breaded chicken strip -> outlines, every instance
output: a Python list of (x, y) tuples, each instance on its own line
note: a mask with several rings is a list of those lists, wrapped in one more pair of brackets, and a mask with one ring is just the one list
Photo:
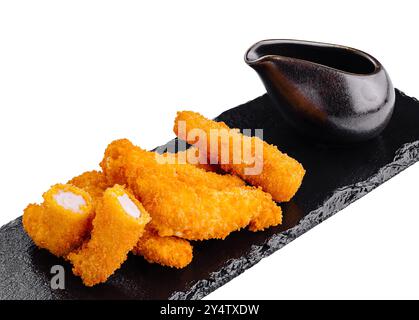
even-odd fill
[(83, 241), (89, 233), (91, 229), (91, 221), (94, 214), (93, 210), (92, 199), (88, 193), (81, 189), (70, 185), (63, 185), (59, 184), (54, 186), (43, 195), (44, 201), (42, 205), (30, 204), (25, 210), (23, 216), (23, 227), (38, 247), (47, 249), (56, 256), (64, 256), (81, 245)]
[(94, 199), (100, 198), (103, 194), (103, 193), (107, 188), (113, 186), (108, 184), (106, 178), (102, 172), (96, 171), (88, 171), (74, 178), (67, 182), (67, 183), (75, 186), (84, 190), (90, 194)]
[[(146, 151), (134, 146), (128, 139), (121, 139), (110, 144), (105, 153), (104, 158), (100, 164), (109, 184), (127, 184), (127, 176), (125, 173), (127, 160), (125, 159), (124, 155), (135, 151), (142, 162), (152, 164), (153, 168), (161, 168), (161, 170), (169, 172), (171, 176), (175, 175), (177, 180), (182, 181), (188, 184), (193, 185), (200, 186), (200, 185), (221, 190), (225, 188), (245, 186), (245, 182), (238, 177), (230, 174), (225, 175), (221, 175), (214, 172), (208, 172), (190, 164), (169, 164), (160, 160), (161, 155), (154, 152)], [(130, 168), (135, 167), (135, 163), (131, 164)]]
[(142, 235), (146, 224), (150, 221), (150, 217), (142, 205), (127, 191), (119, 185), (115, 186), (105, 191), (102, 198), (97, 204), (90, 240), (86, 241), (80, 249), (74, 252), (70, 253), (67, 257), (73, 265), (73, 273), (82, 278), (83, 283), (87, 286), (92, 286), (105, 281), (117, 270), (126, 259), (128, 252), (132, 250)]
[(251, 230), (256, 231), (280, 224), (282, 217), (281, 210), (272, 199), (270, 195), (257, 188), (244, 186), (236, 183), (231, 178), (210, 172), (206, 172), (191, 165), (170, 165), (158, 163), (155, 157), (148, 152), (134, 146), (127, 140), (118, 140), (110, 144), (107, 149), (101, 165), (104, 172), (108, 179), (118, 181), (124, 181), (141, 201), (154, 220), (149, 224), (162, 236), (175, 236), (191, 240), (202, 240), (216, 238), (224, 238), (230, 233), (250, 225)]
[(134, 254), (143, 256), (149, 263), (156, 263), (165, 266), (177, 268), (184, 268), (192, 261), (193, 255), (193, 249), (189, 241), (175, 237), (162, 237), (157, 234), (157, 232), (147, 227), (144, 233), (132, 251)]
[[(191, 144), (195, 144), (200, 148), (204, 147), (207, 152), (210, 163), (218, 163), (224, 171), (236, 174), (252, 185), (259, 186), (265, 191), (271, 194), (274, 200), (279, 202), (288, 201), (293, 197), (299, 188), (305, 175), (305, 171), (302, 165), (294, 159), (279, 151), (276, 146), (270, 145), (257, 137), (249, 137), (242, 134), (237, 130), (231, 129), (223, 122), (217, 122), (210, 120), (195, 112), (184, 111), (178, 113), (175, 122), (174, 131), (177, 136)], [(246, 174), (247, 169), (253, 164), (255, 157), (260, 157), (261, 155), (255, 154), (256, 147), (258, 143), (263, 143), (263, 157), (261, 162), (263, 166), (262, 172), (258, 174)], [(216, 159), (213, 160), (214, 154), (211, 154), (211, 138), (217, 130), (220, 134), (218, 136), (218, 150), (215, 154)], [(207, 138), (203, 145), (197, 136), (189, 133), (198, 129), (203, 130)], [(240, 155), (242, 159), (238, 162), (233, 161), (235, 155)], [(223, 154), (228, 154), (228, 161), (224, 161)], [(182, 126), (183, 130), (179, 130), (179, 124), (186, 124), (186, 127)], [(238, 140), (240, 143), (233, 142)]]

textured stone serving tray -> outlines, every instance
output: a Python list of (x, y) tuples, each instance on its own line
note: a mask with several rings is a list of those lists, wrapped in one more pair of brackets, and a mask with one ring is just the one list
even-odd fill
[[(145, 262), (142, 257), (130, 256), (128, 260), (106, 283), (90, 288), (84, 287), (79, 278), (72, 275), (70, 264), (53, 256), (46, 251), (37, 249), (22, 228), (21, 217), (0, 228), (0, 299), (200, 299), (240, 274), (263, 258), (273, 253), (409, 166), (419, 160), (419, 102), (397, 91), (395, 113), (389, 125), (379, 138), (365, 143), (349, 146), (327, 146), (308, 141), (296, 135), (286, 126), (266, 95), (225, 112), (217, 118), (236, 128), (263, 128), (265, 140), (297, 159), (303, 164), (307, 171), (302, 187), (292, 201), (282, 205), (284, 212), (284, 222), (282, 226), (272, 228), (264, 232), (254, 233), (243, 231), (233, 233), (224, 241), (216, 240), (194, 243), (194, 260), (187, 268), (180, 270), (166, 268)], [(66, 290), (52, 290), (50, 286), (51, 267), (57, 264), (64, 265), (66, 273)]]

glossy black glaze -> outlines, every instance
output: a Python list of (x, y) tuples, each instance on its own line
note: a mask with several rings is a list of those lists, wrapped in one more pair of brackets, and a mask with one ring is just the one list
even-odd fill
[[(20, 217), (0, 229), (0, 299), (199, 299), (240, 274), (263, 258), (271, 254), (409, 166), (419, 160), (419, 102), (397, 91), (395, 112), (391, 121), (379, 138), (360, 144), (336, 147), (310, 143), (291, 132), (266, 94), (261, 97), (225, 112), (217, 118), (233, 127), (251, 129), (264, 128), (264, 138), (300, 161), (308, 171), (302, 187), (290, 203), (282, 204), (284, 215), (284, 225), (256, 233), (244, 231), (232, 233), (225, 241), (212, 240), (194, 244), (194, 260), (186, 269), (176, 270), (147, 263), (143, 258), (131, 255), (126, 263), (105, 283), (92, 288), (84, 287), (79, 279), (71, 274), (71, 265), (45, 251), (37, 249), (23, 230)], [(50, 290), (50, 268), (56, 264), (64, 265), (66, 272), (66, 290)], [(370, 226), (372, 237), (376, 228), (380, 228), (380, 220)], [(306, 277), (313, 276), (308, 267)], [(277, 273), (283, 276), (280, 268)]]
[(361, 51), (351, 48), (328, 44), (294, 40), (264, 40), (253, 45), (245, 54), (245, 60), (247, 64), (256, 70), (263, 82), (269, 95), (276, 104), (284, 118), (295, 128), (307, 136), (335, 142), (354, 142), (366, 140), (373, 138), (380, 134), (387, 124), (393, 112), (395, 95), (393, 86), (387, 73), (381, 64), (373, 57)]

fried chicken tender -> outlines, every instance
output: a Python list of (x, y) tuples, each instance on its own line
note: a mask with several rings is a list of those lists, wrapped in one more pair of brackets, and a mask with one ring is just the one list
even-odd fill
[(102, 172), (96, 171), (88, 171), (74, 178), (67, 182), (67, 183), (82, 189), (89, 193), (94, 199), (100, 198), (103, 194), (103, 193), (107, 188), (113, 186), (108, 184), (105, 176)]
[[(177, 180), (196, 186), (203, 185), (209, 188), (222, 189), (227, 188), (245, 186), (245, 182), (238, 177), (230, 174), (225, 175), (221, 175), (214, 172), (208, 172), (188, 163), (184, 164), (172, 164), (161, 160), (161, 155), (154, 152), (145, 151), (138, 147), (135, 147), (128, 139), (122, 139), (111, 143), (105, 152), (104, 158), (100, 164), (109, 184), (119, 184), (123, 185), (128, 183), (126, 172), (128, 162), (124, 155), (135, 151), (141, 163), (148, 163), (155, 168), (161, 168), (162, 171), (167, 171), (171, 176), (175, 175)], [(135, 167), (135, 162), (129, 168)], [(162, 182), (165, 176), (162, 176)]]
[(143, 256), (149, 263), (156, 263), (165, 266), (177, 268), (184, 268), (192, 261), (193, 255), (193, 249), (189, 241), (175, 237), (162, 237), (157, 234), (157, 232), (147, 227), (144, 233), (132, 251), (134, 254)]
[(150, 216), (141, 204), (129, 193), (122, 186), (116, 185), (106, 190), (96, 207), (96, 213), (93, 224), (90, 240), (86, 241), (79, 250), (70, 253), (67, 257), (73, 265), (73, 273), (82, 278), (83, 283), (87, 286), (92, 286), (105, 281), (115, 272), (127, 258), (128, 252), (132, 250), (142, 235), (146, 225), (150, 220)]
[(64, 256), (80, 246), (91, 230), (91, 223), (94, 213), (92, 199), (88, 193), (81, 189), (71, 185), (57, 184), (43, 195), (44, 201), (41, 205), (31, 204), (25, 209), (23, 216), (23, 227), (38, 247), (47, 249), (53, 254), (57, 256)]
[(160, 164), (153, 154), (134, 146), (127, 139), (115, 141), (108, 146), (101, 164), (104, 174), (111, 181), (124, 181), (140, 200), (152, 217), (150, 226), (157, 231), (160, 236), (175, 236), (190, 240), (202, 240), (216, 238), (223, 239), (230, 233), (250, 225), (251, 230), (256, 231), (280, 224), (282, 217), (281, 209), (272, 199), (270, 195), (257, 188), (245, 186), (241, 180), (235, 180), (231, 177), (204, 171), (190, 164), (178, 165)]
[[(209, 159), (211, 163), (217, 162), (224, 171), (235, 174), (239, 176), (250, 184), (255, 186), (259, 186), (266, 192), (270, 193), (275, 201), (281, 202), (290, 200), (295, 194), (301, 185), (305, 172), (304, 168), (298, 161), (279, 151), (277, 147), (264, 142), (259, 137), (249, 137), (242, 134), (237, 130), (231, 129), (223, 122), (218, 122), (207, 119), (198, 113), (188, 111), (178, 112), (175, 120), (174, 131), (177, 136), (191, 144), (195, 144), (199, 148), (203, 149), (203, 143)], [(246, 174), (246, 170), (252, 162), (251, 160), (260, 155), (255, 155), (256, 143), (263, 143), (263, 157), (262, 161), (263, 168), (261, 174)], [(210, 138), (215, 130), (219, 132), (218, 138), (218, 151), (215, 155), (216, 159), (210, 159), (215, 156), (211, 154)], [(207, 138), (205, 142), (199, 141), (199, 137), (190, 133), (197, 129), (203, 130)], [(222, 161), (223, 149), (229, 154), (228, 161)], [(243, 155), (241, 161), (237, 162), (233, 161), (235, 154)], [(179, 130), (179, 123), (187, 124), (185, 130)], [(234, 141), (242, 141), (236, 145)], [(247, 153), (251, 158), (246, 158)]]

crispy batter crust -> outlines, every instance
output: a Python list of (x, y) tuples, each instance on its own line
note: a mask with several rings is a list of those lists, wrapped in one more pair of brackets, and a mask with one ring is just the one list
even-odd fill
[(160, 156), (169, 163), (176, 164), (176, 163), (181, 164), (188, 163), (193, 165), (206, 171), (215, 172), (219, 172), (220, 170), (219, 166), (209, 164), (206, 154), (201, 154), (199, 149), (192, 146), (185, 151), (181, 151), (176, 153), (165, 153)]
[(107, 182), (106, 178), (102, 172), (96, 171), (88, 171), (74, 178), (67, 182), (67, 183), (75, 186), (84, 190), (90, 194), (94, 199), (100, 198), (108, 187), (112, 187)]
[[(217, 160), (223, 170), (236, 174), (249, 183), (255, 186), (260, 186), (265, 191), (271, 194), (274, 200), (279, 202), (288, 201), (293, 197), (301, 185), (305, 172), (304, 168), (299, 162), (278, 150), (276, 146), (270, 145), (256, 137), (251, 138), (243, 135), (236, 130), (229, 128), (224, 122), (217, 122), (207, 119), (198, 113), (188, 111), (178, 112), (175, 120), (174, 131), (178, 137), (192, 144), (200, 143), (195, 139), (188, 139), (188, 133), (195, 129), (201, 129), (210, 137), (210, 129), (218, 129), (227, 133), (228, 146), (220, 136), (218, 140), (219, 151)], [(245, 169), (249, 167), (249, 159), (244, 158), (246, 152), (237, 150), (245, 147), (250, 148), (249, 153), (253, 158), (256, 143), (263, 142), (263, 169), (261, 174), (253, 175), (249, 175), (245, 173)], [(228, 163), (222, 163), (221, 158), (222, 153), (220, 148), (228, 148), (229, 156), (230, 154)], [(236, 165), (232, 163), (234, 153), (243, 155), (242, 161)], [(186, 131), (179, 130), (178, 125), (180, 121), (186, 122)], [(210, 139), (207, 139), (207, 144), (206, 149), (210, 159)], [(233, 144), (234, 138), (242, 142), (242, 144)]]
[(250, 225), (251, 230), (260, 230), (281, 223), (282, 216), (280, 207), (273, 202), (270, 195), (257, 188), (245, 186), (228, 177), (204, 171), (190, 165), (167, 165), (158, 163), (152, 154), (132, 145), (128, 140), (119, 140), (110, 144), (107, 149), (102, 164), (102, 168), (107, 178), (126, 182), (129, 187), (140, 200), (153, 218), (151, 225), (162, 236), (175, 236), (191, 240), (202, 240), (214, 238), (224, 238), (230, 233)]
[[(91, 228), (91, 221), (94, 213), (93, 210), (92, 200), (89, 194), (81, 189), (70, 185), (63, 185), (59, 184), (54, 186), (43, 195), (44, 201), (43, 205), (30, 204), (25, 210), (23, 216), (23, 227), (38, 247), (47, 249), (56, 256), (64, 256), (81, 245), (83, 241), (89, 233)], [(75, 213), (58, 205), (53, 198), (55, 194), (61, 190), (70, 192), (82, 196), (87, 205), (81, 207), (81, 213)]]
[(143, 256), (149, 263), (156, 263), (165, 266), (177, 268), (184, 268), (192, 261), (193, 255), (193, 249), (191, 244), (186, 240), (175, 237), (161, 237), (154, 231), (147, 227), (146, 230), (133, 250), (134, 254)]
[[(128, 252), (132, 250), (143, 233), (145, 226), (150, 220), (148, 213), (140, 203), (121, 186), (117, 185), (106, 190), (102, 198), (97, 204), (96, 213), (93, 223), (93, 228), (90, 240), (86, 241), (80, 249), (69, 254), (68, 258), (73, 265), (73, 273), (81, 277), (85, 286), (92, 286), (105, 281), (117, 270), (126, 259)], [(128, 195), (141, 211), (141, 216), (137, 219), (127, 214), (118, 201), (118, 196)]]
[[(238, 177), (233, 175), (221, 175), (214, 172), (208, 172), (197, 167), (191, 164), (176, 164), (162, 163), (158, 158), (162, 156), (153, 152), (149, 152), (134, 146), (128, 139), (122, 139), (113, 142), (108, 147), (105, 152), (104, 158), (100, 164), (109, 184), (128, 184), (127, 177), (135, 178), (138, 176), (140, 179), (144, 174), (138, 170), (138, 167), (150, 165), (152, 169), (159, 175), (162, 181), (166, 180), (163, 174), (167, 173), (170, 176), (175, 176), (177, 180), (188, 184), (197, 186), (201, 185), (210, 188), (221, 189), (241, 186), (245, 186), (245, 182)], [(135, 151), (133, 157), (137, 157), (133, 161), (139, 160), (139, 164), (132, 162), (125, 157)], [(127, 175), (127, 170), (132, 171)]]

